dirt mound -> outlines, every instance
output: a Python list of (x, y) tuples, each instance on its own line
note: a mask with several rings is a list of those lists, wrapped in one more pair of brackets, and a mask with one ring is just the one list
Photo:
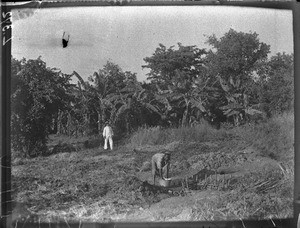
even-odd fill
[(120, 188), (119, 189), (121, 194), (124, 192), (132, 192), (131, 197), (132, 197), (136, 198), (134, 200), (136, 204), (138, 201), (146, 203), (150, 205), (151, 204), (156, 203), (164, 199), (171, 197), (175, 195), (176, 196), (183, 195), (182, 187), (176, 188), (168, 188), (160, 186), (155, 186), (148, 183), (148, 181), (143, 181), (139, 179), (139, 178), (135, 176), (131, 176), (126, 178), (122, 187)]
[(50, 149), (48, 155), (47, 153), (48, 157), (50, 155), (59, 154), (57, 153), (74, 152), (78, 150), (71, 144), (65, 143), (60, 143), (56, 145), (52, 148), (54, 149)]
[(138, 178), (134, 176), (129, 176), (131, 177), (127, 177), (125, 180), (125, 186), (127, 189), (132, 191), (135, 190), (139, 189), (139, 187), (143, 185), (143, 181), (139, 180)]
[(207, 169), (215, 170), (222, 166), (231, 166), (235, 165), (237, 159), (237, 155), (233, 153), (217, 152), (209, 152), (211, 153), (200, 154), (192, 156), (188, 159), (188, 163), (192, 164), (190, 168), (198, 170)]
[(99, 139), (88, 139), (90, 140), (85, 140), (83, 143), (84, 148), (91, 149), (91, 148), (95, 148), (101, 146), (101, 142), (103, 142)]
[(168, 192), (165, 190), (161, 187), (157, 186), (154, 186), (145, 181), (140, 180), (139, 178), (135, 176), (131, 176), (131, 177), (126, 178), (125, 183), (126, 188), (131, 191), (136, 191), (140, 192), (145, 196), (155, 195), (158, 193)]

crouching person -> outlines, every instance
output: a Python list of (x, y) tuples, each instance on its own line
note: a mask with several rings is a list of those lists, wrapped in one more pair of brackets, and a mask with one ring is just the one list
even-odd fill
[(108, 147), (108, 143), (109, 141), (110, 149), (113, 150), (113, 136), (114, 134), (112, 128), (108, 122), (107, 121), (105, 128), (104, 126), (103, 135), (105, 141), (104, 144), (104, 148), (106, 151)]
[(169, 175), (170, 157), (171, 157), (170, 152), (167, 152), (163, 153), (158, 153), (154, 155), (153, 154), (152, 161), (152, 171), (153, 181), (153, 185), (155, 185), (155, 177), (158, 176), (163, 179), (165, 179), (163, 176), (163, 170), (166, 169), (166, 177), (167, 179)]

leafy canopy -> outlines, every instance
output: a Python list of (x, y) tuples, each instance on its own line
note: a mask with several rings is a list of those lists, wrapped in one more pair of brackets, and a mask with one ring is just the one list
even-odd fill
[(50, 127), (52, 115), (56, 114), (58, 109), (63, 108), (67, 105), (69, 98), (66, 92), (67, 85), (69, 84), (70, 76), (62, 74), (56, 69), (51, 69), (47, 67), (45, 62), (40, 57), (35, 60), (29, 60), (23, 59), (20, 61), (12, 58), (12, 69), (11, 112), (12, 148), (22, 152), (24, 156), (31, 156), (44, 153), (46, 149), (46, 142)]

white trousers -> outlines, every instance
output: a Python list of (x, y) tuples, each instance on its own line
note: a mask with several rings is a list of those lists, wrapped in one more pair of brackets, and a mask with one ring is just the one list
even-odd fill
[(104, 149), (106, 150), (108, 146), (108, 142), (109, 140), (110, 149), (113, 150), (113, 140), (111, 136), (107, 136), (109, 137), (105, 137)]

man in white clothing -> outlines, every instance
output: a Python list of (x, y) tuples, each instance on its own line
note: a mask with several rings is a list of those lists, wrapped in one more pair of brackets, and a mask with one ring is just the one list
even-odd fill
[(113, 151), (113, 140), (112, 138), (114, 134), (113, 135), (113, 131), (110, 125), (108, 124), (110, 123), (106, 123), (106, 126), (104, 127), (103, 134), (104, 140), (105, 138), (104, 149), (106, 150), (108, 145), (107, 144), (109, 140), (109, 142), (111, 151), (112, 149)]

